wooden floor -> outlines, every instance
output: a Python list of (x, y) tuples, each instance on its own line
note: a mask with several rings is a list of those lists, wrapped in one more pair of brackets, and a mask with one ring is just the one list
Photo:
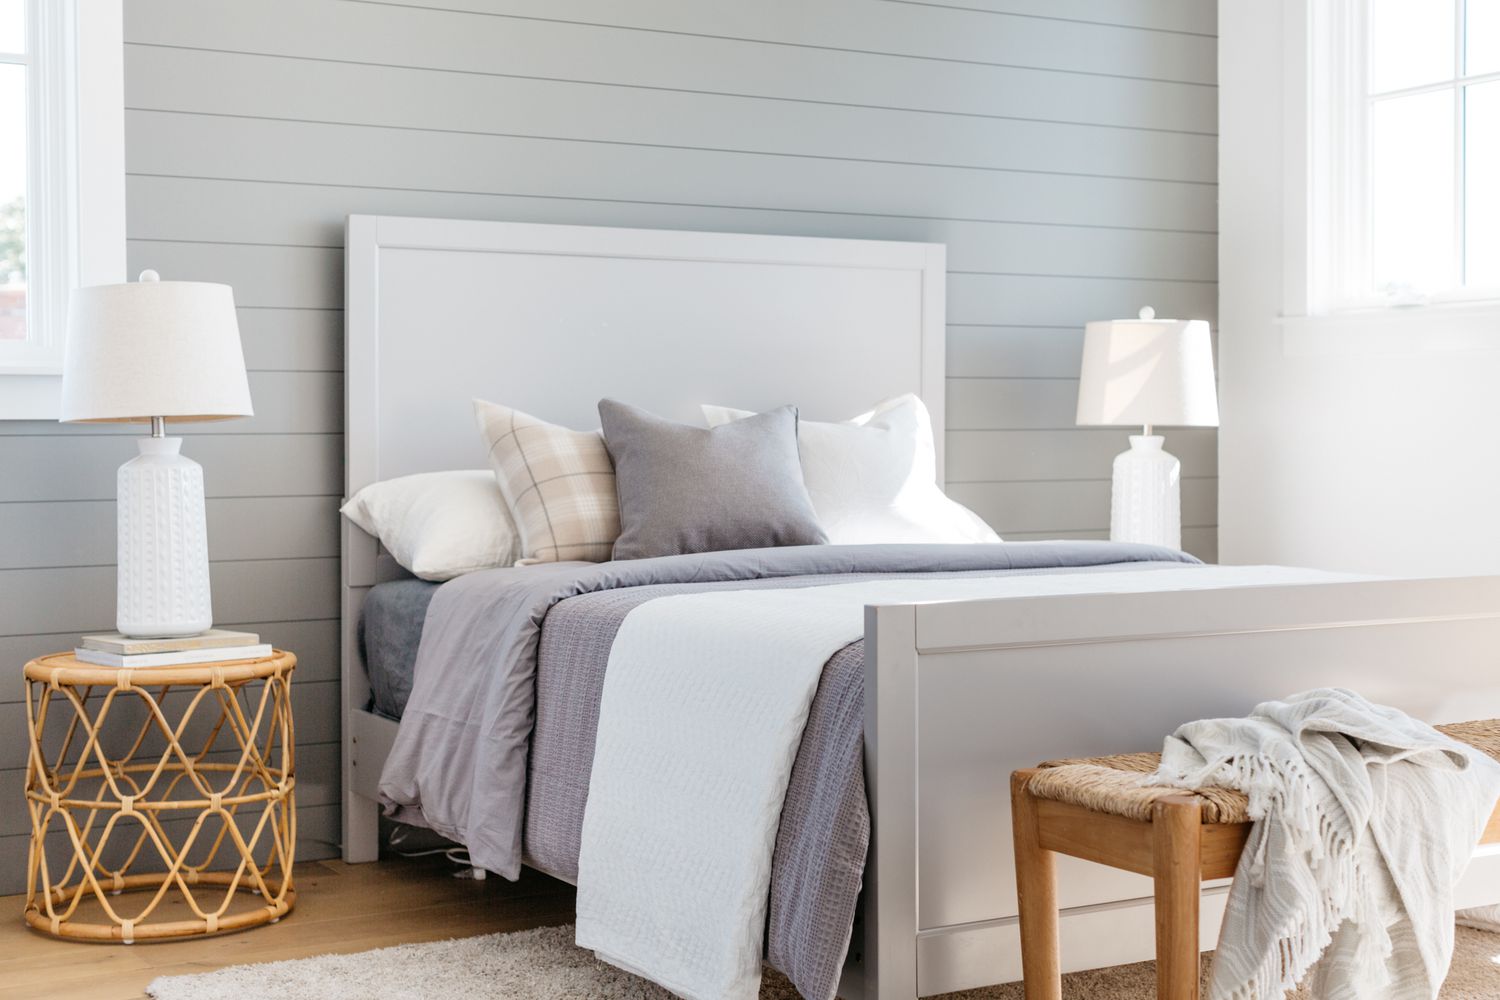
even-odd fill
[(360, 951), (402, 943), (474, 935), (569, 922), (573, 918), (574, 888), (528, 870), (520, 882), (510, 883), (493, 875), (484, 881), (452, 878), (453, 866), (439, 858), (407, 860), (398, 858), (355, 867), (334, 861), (310, 862), (297, 866), (298, 903), (293, 913), (277, 924), (221, 937), (174, 943), (121, 945), (67, 943), (34, 932), (22, 922), (23, 897), (0, 897), (0, 1000), (135, 1000), (144, 996), (144, 987), (157, 976), (205, 971), (226, 965), (305, 957), (324, 953)]

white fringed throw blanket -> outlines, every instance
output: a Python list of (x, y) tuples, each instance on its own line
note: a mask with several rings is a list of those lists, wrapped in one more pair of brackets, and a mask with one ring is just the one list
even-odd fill
[(1396, 710), (1373, 704), (1345, 689), (1320, 689), (1257, 706), (1248, 718), (1208, 720), (1186, 724), (1166, 741), (1161, 768), (1152, 781), (1179, 787), (1228, 786), (1246, 793), (1254, 828), (1238, 866), (1213, 966), (1210, 1000), (1268, 1000), (1297, 985), (1310, 970), (1313, 995), (1330, 1000), (1434, 1000), (1445, 977), (1453, 949), (1453, 892), (1500, 794), (1500, 765)]

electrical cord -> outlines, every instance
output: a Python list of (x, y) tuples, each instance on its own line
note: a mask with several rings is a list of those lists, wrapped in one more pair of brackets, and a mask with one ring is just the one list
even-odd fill
[(486, 872), (473, 866), (467, 848), (462, 846), (428, 848), (424, 849), (403, 849), (400, 845), (410, 837), (410, 828), (399, 826), (392, 830), (388, 841), (391, 848), (399, 857), (414, 858), (441, 855), (452, 864), (459, 866), (460, 870), (453, 873), (453, 877), (484, 880)]

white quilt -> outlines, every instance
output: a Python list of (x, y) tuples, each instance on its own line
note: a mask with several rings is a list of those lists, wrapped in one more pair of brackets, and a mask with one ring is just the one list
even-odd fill
[(792, 590), (723, 591), (661, 598), (640, 605), (626, 617), (613, 644), (602, 691), (601, 710), (579, 859), (576, 941), (605, 960), (645, 976), (690, 1000), (753, 1000), (758, 994), (773, 848), (790, 773), (823, 665), (837, 650), (863, 636), (865, 605), (963, 599), (1203, 589), (1241, 585), (1323, 582), (1350, 577), (1277, 567), (1183, 567), (1179, 569), (931, 580), (888, 580)]

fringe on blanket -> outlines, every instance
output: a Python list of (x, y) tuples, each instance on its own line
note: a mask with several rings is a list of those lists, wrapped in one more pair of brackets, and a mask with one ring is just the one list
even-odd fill
[[(1321, 893), (1318, 907), (1292, 914), (1272, 953), (1238, 986), (1225, 995), (1228, 1000), (1261, 1000), (1297, 989), (1331, 944), (1335, 932), (1347, 919), (1363, 926), (1366, 932), (1358, 947), (1372, 967), (1381, 967), (1394, 948), (1384, 920), (1379, 919), (1383, 900), (1366, 867), (1355, 857), (1360, 848), (1341, 813), (1331, 813), (1323, 808), (1328, 800), (1318, 787), (1322, 782), (1297, 761), (1259, 754), (1217, 761), (1190, 774), (1153, 774), (1144, 783), (1189, 789), (1210, 786), (1237, 788), (1246, 794), (1250, 819), (1259, 820), (1270, 814), (1281, 817), (1288, 843), (1273, 845), (1269, 836), (1260, 837), (1260, 855), (1253, 860), (1254, 884), (1263, 885), (1270, 861), (1264, 852), (1278, 849), (1303, 857)], [(1314, 819), (1313, 823), (1300, 824), (1293, 818)]]

